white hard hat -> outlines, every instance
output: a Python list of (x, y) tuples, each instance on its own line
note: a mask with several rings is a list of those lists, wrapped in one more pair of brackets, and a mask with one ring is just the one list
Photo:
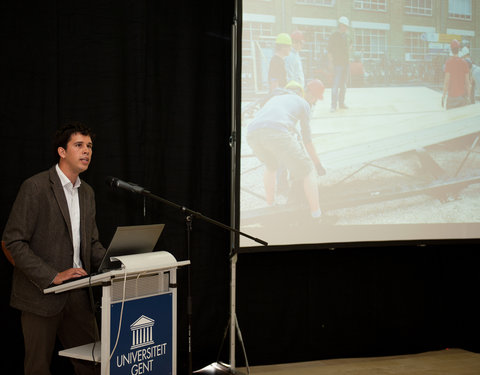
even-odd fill
[(469, 48), (466, 46), (465, 46), (459, 51), (458, 56), (462, 58), (465, 56), (469, 55), (470, 53)]
[(349, 26), (349, 19), (347, 17), (343, 16), (341, 16), (338, 21), (340, 25), (341, 24), (342, 24), (346, 26)]

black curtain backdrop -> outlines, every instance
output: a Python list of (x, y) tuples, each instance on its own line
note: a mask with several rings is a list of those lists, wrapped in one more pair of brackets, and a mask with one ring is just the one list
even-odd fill
[[(144, 198), (124, 191), (111, 191), (104, 182), (109, 175), (140, 184), (155, 194), (227, 224), (230, 220), (230, 154), (231, 28), (234, 12), (234, 1), (184, 2), (148, 0), (123, 1), (113, 0), (63, 1), (3, 1), (0, 6), (0, 99), (2, 178), (0, 226), (2, 232), (19, 186), (24, 179), (51, 166), (53, 162), (51, 139), (57, 126), (66, 120), (80, 120), (91, 126), (97, 134), (91, 167), (82, 177), (96, 190), (97, 219), (102, 241), (107, 247), (117, 225), (167, 223), (157, 249), (170, 251), (178, 260), (188, 259), (184, 213), (155, 201), (145, 200), (146, 212), (144, 217)], [(229, 232), (194, 218), (190, 254), (193, 304), (192, 341), (194, 369), (215, 361), (228, 319), (229, 303)], [(1, 309), (8, 342), (6, 356), (13, 373), (23, 374), (23, 343), (18, 312), (8, 307), (12, 266), (1, 256)], [(178, 362), (179, 374), (186, 373), (188, 364), (186, 301), (187, 293), (187, 269), (178, 270), (179, 281)], [(68, 373), (69, 361), (57, 360), (53, 367), (60, 374)]]
[[(84, 121), (96, 130), (92, 166), (82, 177), (96, 189), (97, 220), (103, 243), (107, 246), (117, 225), (167, 223), (157, 249), (170, 251), (179, 260), (188, 259), (185, 219), (182, 213), (154, 201), (122, 191), (111, 191), (103, 181), (109, 175), (140, 184), (155, 194), (228, 224), (230, 216), (230, 157), (231, 27), (234, 11), (234, 0), (218, 0), (203, 2), (78, 0), (34, 2), (3, 1), (0, 6), (0, 123), (2, 169), (0, 227), (2, 231), (20, 184), (26, 178), (53, 165), (51, 137), (58, 125), (69, 119)], [(480, 352), (480, 310), (478, 300), (480, 254), (475, 246), (451, 243), (424, 247), (388, 246), (246, 254), (239, 254), (237, 311), (250, 365), (342, 357), (408, 353), (454, 347)], [(216, 360), (229, 315), (229, 233), (194, 218), (191, 254), (193, 313), (192, 332), (193, 368), (198, 369)], [(1, 305), (5, 343), (3, 372), (23, 374), (23, 343), (18, 312), (8, 307), (12, 266), (0, 256)], [(187, 322), (187, 270), (179, 271), (178, 374), (186, 374), (188, 367)], [(53, 365), (54, 374), (70, 373), (68, 360), (56, 358)], [(224, 345), (220, 360), (228, 361), (228, 345)], [(245, 363), (238, 343), (237, 366)]]
[(241, 255), (238, 265), (238, 284), (237, 315), (246, 341), (250, 363), (260, 364), (281, 363), (336, 358), (393, 355), (457, 348), (480, 352), (480, 309), (477, 298), (480, 276), (478, 269), (480, 254), (477, 247), (451, 244), (444, 245), (355, 248), (313, 251), (295, 251)]

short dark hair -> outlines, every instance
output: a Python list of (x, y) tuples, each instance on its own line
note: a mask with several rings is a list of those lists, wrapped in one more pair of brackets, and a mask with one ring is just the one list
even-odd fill
[(59, 159), (58, 148), (61, 147), (66, 149), (72, 135), (78, 133), (79, 133), (85, 136), (90, 136), (93, 142), (95, 135), (90, 128), (83, 123), (78, 121), (69, 121), (60, 127), (56, 132), (54, 138), (54, 159), (58, 161)]

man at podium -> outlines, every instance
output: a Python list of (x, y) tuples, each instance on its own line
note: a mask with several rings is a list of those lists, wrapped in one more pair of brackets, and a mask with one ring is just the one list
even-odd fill
[[(79, 178), (79, 174), (88, 169), (92, 156), (92, 140), (94, 136), (83, 123), (73, 122), (67, 124), (57, 131), (54, 141), (58, 163), (48, 170), (30, 177), (22, 184), (13, 206), (3, 234), (3, 240), (15, 263), (10, 304), (22, 312), (21, 320), (25, 344), (25, 374), (50, 374), (50, 364), (57, 335), (63, 347), (68, 348), (98, 341), (98, 330), (87, 291), (79, 290), (58, 294), (44, 294), (43, 290), (52, 285), (57, 285), (67, 280), (86, 275), (98, 267), (106, 251), (99, 241), (95, 217), (95, 205), (93, 189)], [(100, 372), (99, 366), (94, 366), (92, 362), (73, 360), (76, 374), (91, 374)]]

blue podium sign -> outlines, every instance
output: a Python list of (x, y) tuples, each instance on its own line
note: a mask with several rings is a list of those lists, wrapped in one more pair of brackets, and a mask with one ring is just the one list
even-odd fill
[[(110, 351), (116, 347), (110, 360), (110, 375), (163, 375), (172, 374), (172, 331), (172, 292), (155, 296), (125, 301), (122, 309), (122, 303), (118, 302), (111, 305), (110, 335)], [(120, 333), (117, 344), (117, 334), (120, 326)]]

